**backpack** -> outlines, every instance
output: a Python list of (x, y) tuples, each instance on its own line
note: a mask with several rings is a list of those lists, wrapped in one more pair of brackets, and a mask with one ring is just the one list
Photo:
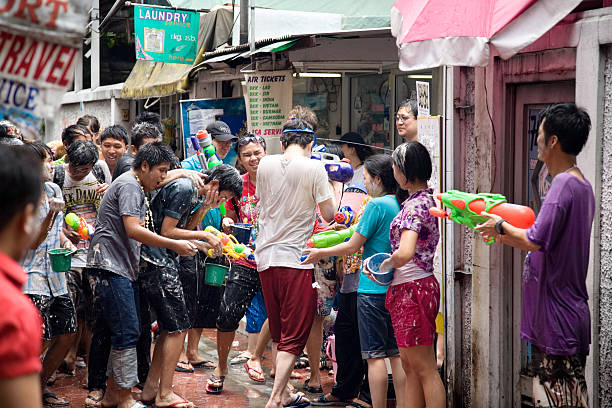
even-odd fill
[[(62, 190), (65, 179), (65, 173), (66, 173), (64, 165), (60, 165), (55, 168), (53, 178), (53, 183), (57, 184)], [(92, 169), (92, 172), (99, 183), (106, 183), (106, 179), (103, 168), (97, 163), (95, 163)]]

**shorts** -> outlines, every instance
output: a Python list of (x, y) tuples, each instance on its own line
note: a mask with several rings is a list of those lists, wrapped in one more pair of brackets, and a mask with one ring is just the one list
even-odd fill
[(361, 354), (363, 359), (367, 359), (393, 357), (399, 356), (399, 352), (394, 333), (389, 313), (385, 307), (385, 294), (357, 293), (357, 312)]
[(141, 268), (139, 276), (140, 288), (144, 292), (140, 295), (146, 297), (150, 306), (155, 312), (160, 330), (166, 330), (170, 333), (185, 331), (191, 328), (183, 292), (183, 288), (176, 269), (172, 267), (161, 267), (147, 263), (145, 267)]
[(438, 314), (440, 299), (440, 286), (434, 275), (424, 278), (389, 287), (386, 299), (386, 307), (390, 312), (397, 341), (399, 347), (403, 348), (433, 344), (436, 327), (436, 318)]
[(75, 307), (76, 313), (78, 319), (84, 319), (84, 306), (83, 283), (82, 268), (74, 267), (65, 273), (68, 291), (70, 297)]
[(231, 332), (236, 330), (239, 326), (240, 320), (243, 318), (256, 294), (261, 288), (260, 280), (257, 270), (237, 263), (233, 263), (230, 268), (227, 277), (226, 285), (220, 305), (219, 312), (216, 323), (217, 329), (222, 332)]
[(260, 289), (256, 294), (247, 310), (246, 315), (246, 329), (245, 327), (247, 333), (259, 333), (264, 323), (267, 318), (267, 314), (264, 301), (263, 295)]
[(207, 285), (204, 283), (205, 269), (204, 257), (197, 254), (190, 257), (179, 257), (178, 275), (182, 284), (184, 297), (188, 313), (191, 328), (216, 328), (216, 321), (219, 313), (219, 309), (223, 292), (223, 287)]
[(43, 325), (43, 341), (51, 340), (53, 337), (64, 334), (75, 333), (77, 328), (76, 312), (70, 296), (67, 294), (56, 296), (28, 294), (29, 297), (41, 314)]
[(336, 294), (336, 290), (337, 286), (336, 281), (336, 263), (334, 257), (323, 257), (318, 263), (314, 265), (314, 272), (315, 280), (319, 287), (317, 289), (317, 303), (316, 316), (329, 316), (331, 312), (332, 307)]
[(565, 356), (559, 356), (544, 354), (535, 347), (534, 357), (540, 361), (537, 369), (536, 367), (536, 375), (533, 379), (533, 399), (535, 407), (577, 407), (588, 408), (588, 395), (585, 375), (586, 355), (580, 354)]
[(316, 308), (316, 292), (312, 286), (313, 280), (313, 269), (300, 269), (285, 267), (271, 267), (260, 272), (261, 285), (268, 317), (269, 324), (272, 340), (278, 344), (277, 349), (296, 355), (302, 353), (307, 341), (313, 321)]

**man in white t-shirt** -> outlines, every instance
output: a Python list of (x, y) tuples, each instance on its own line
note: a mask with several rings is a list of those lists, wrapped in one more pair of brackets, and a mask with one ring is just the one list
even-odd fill
[(300, 258), (303, 249), (312, 233), (317, 205), (323, 218), (330, 221), (334, 215), (335, 205), (327, 174), (321, 162), (310, 159), (315, 134), (304, 121), (297, 119), (285, 123), (280, 140), (283, 154), (264, 157), (259, 163), (255, 194), (260, 198), (259, 232), (255, 254), (271, 331), (276, 362), (276, 374), (274, 388), (266, 407), (306, 406), (308, 401), (301, 395), (290, 394), (287, 383), (296, 358), (305, 347), (316, 309), (316, 292), (312, 285), (314, 280), (312, 265), (301, 265)]

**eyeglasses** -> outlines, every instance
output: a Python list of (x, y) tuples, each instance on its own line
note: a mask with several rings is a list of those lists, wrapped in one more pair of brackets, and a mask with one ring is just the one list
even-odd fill
[(413, 119), (408, 115), (396, 115), (395, 119), (397, 123), (398, 122), (402, 122), (400, 123), (406, 122), (411, 119)]

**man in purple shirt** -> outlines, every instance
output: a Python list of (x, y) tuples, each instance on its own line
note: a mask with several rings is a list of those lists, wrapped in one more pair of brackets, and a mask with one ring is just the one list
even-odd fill
[(523, 300), (521, 328), (521, 338), (532, 344), (542, 359), (533, 383), (533, 393), (536, 406), (559, 406), (588, 407), (588, 399), (584, 373), (586, 358), (589, 352), (591, 333), (586, 280), (589, 260), (590, 238), (595, 208), (595, 200), (592, 188), (576, 164), (576, 157), (585, 145), (591, 124), (588, 114), (572, 102), (550, 105), (541, 115), (537, 141), (538, 159), (545, 163), (553, 180), (534, 225), (526, 230), (514, 227), (497, 215), (482, 213), (490, 219), (477, 227), (486, 242), (491, 236), (500, 242), (529, 252), (526, 259), (523, 274)]

